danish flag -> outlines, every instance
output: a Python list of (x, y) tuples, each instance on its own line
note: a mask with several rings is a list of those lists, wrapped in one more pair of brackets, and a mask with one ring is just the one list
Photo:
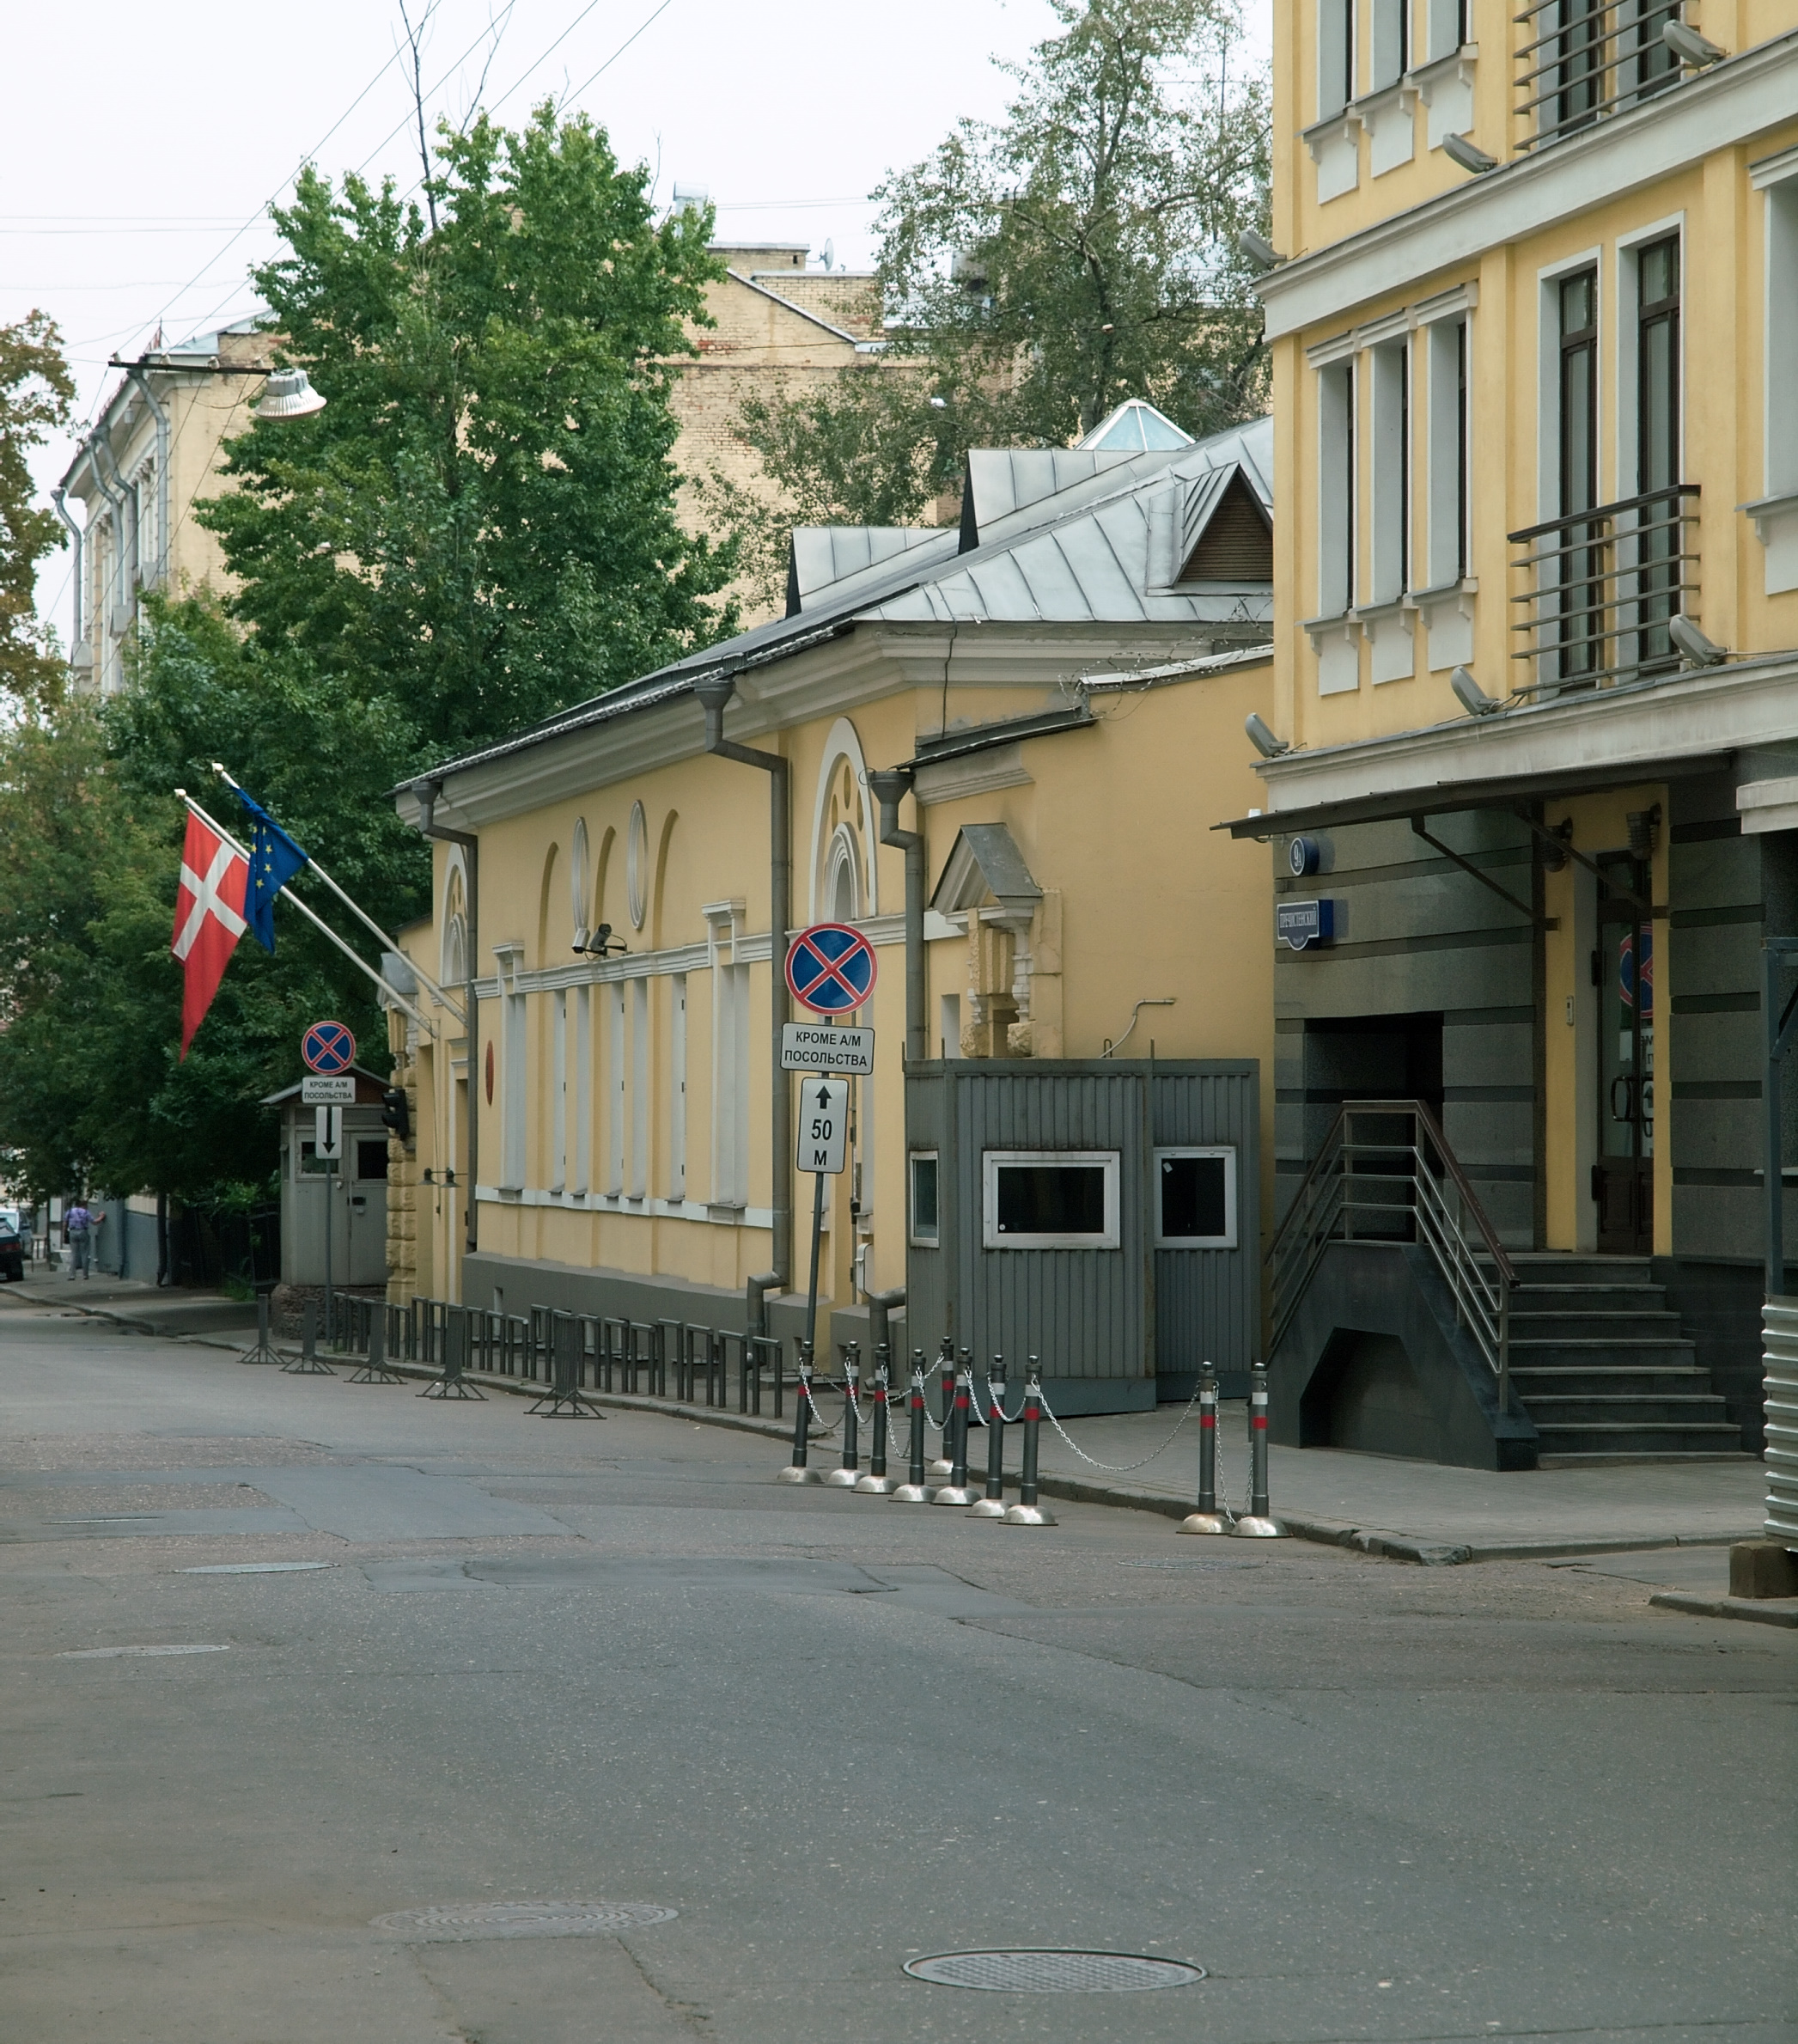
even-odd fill
[(247, 858), (190, 811), (180, 869), (171, 949), (186, 971), (180, 1058), (185, 1060), (192, 1039), (211, 1004), (232, 953), (247, 925), (243, 912), (248, 875)]

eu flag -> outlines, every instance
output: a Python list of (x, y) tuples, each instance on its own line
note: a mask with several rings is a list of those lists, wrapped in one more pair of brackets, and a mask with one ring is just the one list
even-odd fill
[(243, 909), (250, 931), (271, 955), (275, 951), (274, 909), (277, 897), (286, 882), (309, 862), (309, 856), (241, 788), (238, 796), (253, 822), (249, 882)]

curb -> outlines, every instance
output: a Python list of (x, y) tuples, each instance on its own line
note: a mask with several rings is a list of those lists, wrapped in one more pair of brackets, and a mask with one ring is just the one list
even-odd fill
[(1650, 1605), (1686, 1614), (1746, 1621), (1786, 1628), (1798, 1628), (1798, 1600), (1780, 1600), (1765, 1602), (1727, 1596), (1710, 1596), (1695, 1593), (1665, 1591), (1650, 1596)]

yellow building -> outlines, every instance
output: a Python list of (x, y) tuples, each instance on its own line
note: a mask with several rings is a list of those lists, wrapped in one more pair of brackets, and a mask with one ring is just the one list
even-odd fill
[[(1261, 853), (1210, 829), (1257, 788), (1233, 734), (1268, 705), (1271, 549), (1267, 424), (1198, 444), (1134, 404), (1078, 449), (973, 454), (959, 528), (795, 532), (789, 615), (442, 769), (399, 796), (401, 813), (438, 834), (432, 921), (405, 934), (410, 955), (451, 989), (475, 982), (473, 1049), (443, 1009), (435, 1040), (394, 1015), (394, 1050), (416, 1103), (417, 1150), (393, 1199), (393, 1289), (517, 1313), (531, 1305), (741, 1328), (748, 1281), (778, 1272), (771, 1325), (796, 1333), (812, 1187), (795, 1200), (790, 1088), (774, 1074), (787, 931), (828, 919), (866, 932), (882, 970), (866, 1010), (880, 1046), (872, 1078), (856, 1081), (850, 1168), (832, 1186), (822, 1284), (838, 1340), (862, 1328), (868, 1297), (904, 1286), (920, 1222), (908, 1209), (906, 1072), (983, 1062), (1064, 1077), (1102, 1059), (1233, 1061), (1248, 1100), (1267, 1047), (1270, 984)], [(1259, 1126), (1239, 1131), (1240, 1290), (1238, 1368), (1259, 1340)], [(1153, 1399), (1155, 1369), (1137, 1372), (1123, 1403)], [(904, 833), (917, 832), (909, 894)]]
[[(1755, 0), (1278, 0), (1273, 263), (1261, 282), (1273, 355), (1278, 501), (1274, 703), (1259, 815), (1232, 819), (1237, 835), (1272, 839), (1278, 900), (1294, 936), (1276, 967), (1281, 1211), (1297, 1203), (1274, 1260), (1288, 1435), (1442, 1454), (1458, 1427), (1472, 1459), (1725, 1451), (1760, 1444), (1758, 1309), (1765, 1255), (1761, 938), (1792, 933), (1798, 879), (1798, 13)], [(1440, 1121), (1454, 1164), (1410, 1165), (1413, 1199), (1460, 1211), (1419, 1284), (1452, 1322), (1492, 1324), (1459, 1363), (1400, 1326), (1421, 1297), (1392, 1255), (1305, 1257), (1328, 1236), (1320, 1186), (1344, 1183), (1332, 1125), (1344, 1100), (1417, 1097)], [(1503, 1411), (1494, 1401), (1501, 1346), (1509, 1382)]]

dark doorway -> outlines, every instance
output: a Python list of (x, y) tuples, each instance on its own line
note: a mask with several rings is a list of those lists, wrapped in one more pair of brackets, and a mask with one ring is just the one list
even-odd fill
[(1431, 1012), (1308, 1019), (1306, 1024), (1306, 1081), (1307, 1102), (1329, 1107), (1324, 1126), (1344, 1100), (1407, 1099), (1423, 1101), (1440, 1124), (1443, 1098), (1443, 1014)]
[[(1594, 996), (1598, 1004), (1598, 1161), (1594, 1167), (1593, 1195), (1597, 1205), (1597, 1248), (1600, 1254), (1647, 1255), (1653, 1248), (1653, 1165), (1655, 1118), (1654, 925), (1636, 903), (1601, 887), (1599, 901), (1599, 946), (1593, 957)], [(1625, 853), (1599, 862), (1612, 884), (1647, 900), (1649, 874), (1646, 863)]]

